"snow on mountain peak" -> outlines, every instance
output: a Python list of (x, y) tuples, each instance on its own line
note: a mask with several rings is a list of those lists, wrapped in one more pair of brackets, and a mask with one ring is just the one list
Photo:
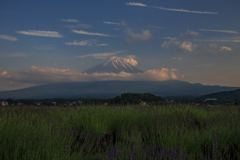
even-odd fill
[(132, 64), (136, 65), (137, 63), (137, 61), (133, 59), (128, 59), (114, 56), (112, 57), (104, 63), (98, 65), (83, 72), (84, 73), (92, 74), (93, 73), (119, 73), (123, 71), (129, 73), (142, 73), (144, 72), (134, 67)]
[(119, 60), (124, 58), (114, 56), (112, 57), (108, 60), (108, 61), (103, 64), (106, 65), (110, 62), (112, 61), (116, 63), (118, 63)]

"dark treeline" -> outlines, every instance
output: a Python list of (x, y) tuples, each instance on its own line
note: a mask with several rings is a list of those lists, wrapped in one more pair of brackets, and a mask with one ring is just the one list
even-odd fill
[(112, 99), (88, 99), (80, 97), (81, 98), (75, 98), (70, 99), (64, 98), (42, 99), (21, 99), (17, 100), (11, 99), (0, 99), (0, 101), (7, 101), (9, 105), (27, 105), (31, 106), (40, 105), (50, 106), (57, 105), (67, 106), (86, 105), (140, 105), (138, 104), (159, 105), (165, 104), (169, 101), (172, 103), (190, 104), (213, 105), (220, 105), (218, 104), (226, 105), (230, 104), (228, 105), (234, 104), (234, 101), (224, 100), (226, 99), (220, 99), (213, 101), (205, 101), (204, 99), (200, 99), (176, 98), (168, 99), (167, 102), (161, 97), (148, 93), (141, 94), (139, 93), (125, 93), (120, 96), (118, 96)]
[(141, 103), (152, 104), (161, 104), (165, 103), (165, 100), (162, 98), (149, 93), (139, 94), (141, 93), (125, 93), (120, 96), (118, 96), (112, 99), (83, 99), (85, 98), (73, 99), (56, 98), (50, 99), (40, 99), (42, 100), (36, 99), (19, 99), (21, 100), (6, 99), (3, 101), (7, 101), (9, 105), (17, 105), (19, 104), (30, 105), (30, 106), (38, 104), (50, 106), (55, 105), (53, 104), (60, 105), (107, 105), (120, 105), (135, 104), (137, 105)]

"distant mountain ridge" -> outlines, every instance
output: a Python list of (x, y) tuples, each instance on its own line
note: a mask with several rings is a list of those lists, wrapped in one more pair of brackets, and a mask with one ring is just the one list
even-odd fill
[(119, 81), (103, 81), (81, 82), (68, 82), (56, 83), (38, 86), (17, 90), (0, 92), (0, 99), (12, 98), (15, 99), (33, 99), (56, 98), (81, 98), (79, 97), (88, 98), (92, 98), (107, 99), (113, 98), (124, 93), (150, 93), (159, 96), (163, 97), (170, 96), (193, 96), (196, 98), (200, 96), (212, 93), (224, 91), (229, 91), (237, 89), (240, 89), (240, 87), (211, 86), (199, 84), (190, 84), (192, 83), (177, 80), (155, 81)]
[(119, 73), (123, 71), (129, 73), (143, 73), (143, 72), (124, 60), (123, 58), (119, 57), (112, 56), (109, 60), (105, 62), (95, 66), (87, 70), (83, 71), (83, 73), (91, 74), (96, 73)]

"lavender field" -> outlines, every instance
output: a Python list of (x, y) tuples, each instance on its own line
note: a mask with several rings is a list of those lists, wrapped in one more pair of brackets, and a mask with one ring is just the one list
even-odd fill
[(218, 106), (206, 107), (176, 104), (156, 106), (110, 106), (106, 107), (102, 106), (84, 106), (89, 109), (81, 109), (74, 107), (47, 108), (43, 107), (36, 108), (24, 106), (20, 107), (14, 106), (9, 109), (0, 109), (0, 159), (5, 160), (16, 160), (20, 159), (27, 160), (80, 160), (82, 159), (91, 160), (184, 160), (200, 159), (206, 160), (211, 159), (222, 160), (235, 160), (240, 159), (240, 111), (238, 106)]

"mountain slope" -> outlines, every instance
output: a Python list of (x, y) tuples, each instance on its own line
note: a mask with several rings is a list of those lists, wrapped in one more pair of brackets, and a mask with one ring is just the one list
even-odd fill
[(196, 98), (196, 100), (194, 101), (199, 102), (203, 102), (206, 100), (204, 99), (211, 98), (215, 98), (217, 99), (216, 103), (233, 103), (236, 99), (240, 100), (240, 89), (236, 89), (238, 90), (226, 91), (224, 91), (210, 94), (204, 95), (200, 97)]
[(113, 56), (115, 57), (111, 57), (107, 62), (103, 63), (102, 63), (87, 70), (83, 71), (83, 73), (91, 74), (94, 73), (120, 73), (122, 71), (129, 73), (142, 73), (144, 72), (140, 70), (133, 66), (129, 63), (126, 62), (123, 58), (117, 57)]
[(165, 81), (105, 81), (83, 82), (71, 82), (57, 83), (38, 86), (17, 90), (11, 91), (0, 92), (0, 99), (12, 98), (15, 99), (28, 99), (32, 98), (32, 99), (55, 98), (77, 98), (81, 97), (92, 98), (112, 98), (118, 95), (125, 93), (150, 93), (159, 96), (163, 97), (168, 96), (181, 96), (186, 95), (194, 96), (195, 98), (203, 95), (212, 93), (216, 92), (233, 90), (235, 89), (240, 89), (236, 87), (212, 86), (197, 84), (192, 84), (187, 82), (176, 80), (169, 80)]

